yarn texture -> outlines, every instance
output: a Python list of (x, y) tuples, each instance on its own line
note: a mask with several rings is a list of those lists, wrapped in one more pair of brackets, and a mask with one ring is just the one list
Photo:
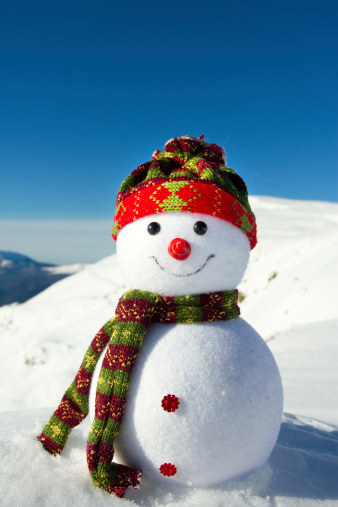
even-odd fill
[(228, 221), (243, 231), (249, 239), (251, 248), (257, 244), (255, 217), (250, 207), (246, 185), (240, 176), (233, 170), (225, 165), (225, 153), (217, 144), (207, 144), (202, 137), (198, 138), (184, 136), (172, 139), (166, 143), (164, 152), (157, 150), (153, 155), (153, 159), (137, 167), (123, 182), (118, 193), (112, 235), (115, 241), (120, 230), (126, 225), (141, 217), (164, 212), (180, 212), (201, 213), (217, 217)]
[(82, 421), (88, 413), (88, 400), (92, 376), (101, 353), (108, 343), (97, 385), (94, 420), (87, 440), (87, 461), (90, 474), (95, 485), (122, 498), (125, 491), (129, 486), (138, 487), (142, 471), (112, 462), (114, 454), (114, 440), (119, 431), (123, 415), (130, 378), (137, 356), (148, 328), (151, 322), (164, 324), (169, 323), (192, 323), (234, 320), (240, 315), (238, 304), (238, 290), (175, 297), (163, 296), (150, 292), (138, 290), (133, 290), (125, 293), (121, 298), (117, 306), (115, 316), (106, 323), (95, 336), (85, 355), (82, 363), (71, 386), (67, 389), (58, 407), (38, 437), (45, 449), (52, 454), (60, 454), (72, 429)]

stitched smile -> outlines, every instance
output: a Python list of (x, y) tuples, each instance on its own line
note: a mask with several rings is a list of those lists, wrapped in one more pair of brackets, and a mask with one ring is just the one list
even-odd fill
[(195, 271), (187, 274), (182, 274), (168, 273), (164, 268), (158, 261), (155, 256), (150, 256), (151, 259), (152, 257), (161, 270), (173, 276), (182, 277), (186, 277), (191, 276), (201, 271), (207, 264), (209, 260), (216, 256), (213, 254), (211, 254), (206, 260), (204, 264)]

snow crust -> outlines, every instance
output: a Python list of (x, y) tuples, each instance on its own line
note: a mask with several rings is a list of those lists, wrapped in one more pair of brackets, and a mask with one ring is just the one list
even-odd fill
[(67, 506), (95, 507), (140, 505), (149, 507), (166, 506), (199, 507), (203, 506), (222, 507), (240, 507), (245, 506), (260, 507), (323, 506), (332, 507), (337, 505), (338, 491), (337, 475), (338, 459), (338, 434), (337, 427), (308, 418), (285, 413), (278, 442), (269, 461), (265, 466), (250, 474), (216, 487), (207, 489), (155, 484), (143, 479), (141, 489), (127, 491), (124, 500), (110, 495), (93, 486), (89, 479), (86, 465), (85, 448), (88, 427), (86, 423), (74, 429), (69, 442), (62, 456), (54, 457), (42, 451), (41, 446), (36, 439), (36, 434), (49, 416), (50, 409), (37, 409), (15, 412), (0, 413), (0, 465), (1, 469), (0, 484), (1, 505), (5, 507), (48, 506), (52, 507)]
[(337, 401), (338, 397), (337, 340), (338, 323), (336, 290), (338, 274), (337, 254), (338, 240), (338, 205), (324, 202), (306, 202), (259, 197), (250, 200), (258, 221), (259, 243), (252, 252), (248, 269), (239, 288), (244, 298), (240, 305), (242, 315), (263, 337), (274, 354), (283, 380), (285, 413), (278, 442), (266, 466), (249, 475), (218, 487), (201, 489), (155, 485), (145, 481), (140, 490), (128, 491), (124, 500), (109, 496), (91, 485), (87, 470), (84, 451), (88, 428), (87, 421), (73, 431), (63, 455), (55, 458), (42, 451), (35, 437), (59, 402), (63, 393), (72, 380), (90, 340), (103, 323), (113, 315), (117, 299), (126, 289), (114, 255), (86, 268), (82, 271), (59, 282), (23, 304), (14, 304), (0, 308), (0, 327), (2, 366), (0, 374), (0, 390), (1, 410), (6, 412), (0, 414), (0, 484), (1, 504), (6, 506), (37, 505), (127, 505), (132, 502), (137, 505), (286, 506), (338, 505), (338, 420)]

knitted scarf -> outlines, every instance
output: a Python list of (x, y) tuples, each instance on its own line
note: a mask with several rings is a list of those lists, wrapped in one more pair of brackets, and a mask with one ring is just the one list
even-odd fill
[(112, 463), (114, 452), (113, 443), (121, 424), (131, 373), (148, 327), (151, 322), (164, 323), (191, 323), (232, 320), (237, 318), (240, 312), (237, 304), (238, 290), (176, 297), (163, 297), (153, 293), (134, 289), (125, 293), (118, 302), (115, 316), (106, 323), (95, 336), (89, 347), (73, 382), (66, 391), (59, 405), (38, 437), (45, 449), (52, 454), (60, 454), (72, 429), (87, 416), (89, 408), (88, 403), (91, 380), (96, 365), (102, 351), (108, 343), (97, 385), (95, 408), (95, 416), (89, 434), (87, 444), (87, 461), (90, 474), (95, 485), (122, 498), (128, 486), (138, 487), (142, 472), (123, 465)]

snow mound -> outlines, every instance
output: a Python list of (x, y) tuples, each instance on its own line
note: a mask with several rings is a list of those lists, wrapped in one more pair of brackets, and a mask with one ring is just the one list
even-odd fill
[(317, 505), (333, 506), (337, 505), (338, 493), (338, 427), (318, 421), (314, 419), (285, 414), (278, 442), (268, 463), (263, 467), (243, 477), (209, 489), (188, 488), (169, 485), (155, 485), (144, 479), (140, 489), (127, 491), (124, 500), (109, 495), (93, 486), (86, 467), (85, 445), (88, 428), (88, 424), (75, 428), (61, 456), (54, 457), (45, 452), (35, 437), (50, 414), (51, 408), (16, 412), (5, 412), (0, 414), (0, 488), (1, 504), (5, 507), (23, 507), (28, 505), (57, 507), (62, 506), (97, 507), (125, 505), (144, 505), (148, 507), (165, 506), (199, 507), (203, 505), (235, 507), (246, 505), (284, 507), (297, 505), (309, 507)]
[(338, 317), (336, 291), (338, 276), (337, 252), (338, 248), (338, 203), (310, 202), (264, 197), (251, 197), (250, 201), (257, 218), (258, 230), (258, 243), (251, 255), (249, 265), (239, 289), (245, 298), (241, 304), (242, 316), (267, 340), (277, 332), (285, 331), (295, 325), (335, 319)]
[(293, 413), (302, 414), (338, 424), (338, 344), (337, 340), (338, 332), (338, 319), (301, 325), (295, 325), (287, 332), (275, 335), (274, 339), (267, 342), (276, 359), (282, 376), (284, 395), (284, 409)]

